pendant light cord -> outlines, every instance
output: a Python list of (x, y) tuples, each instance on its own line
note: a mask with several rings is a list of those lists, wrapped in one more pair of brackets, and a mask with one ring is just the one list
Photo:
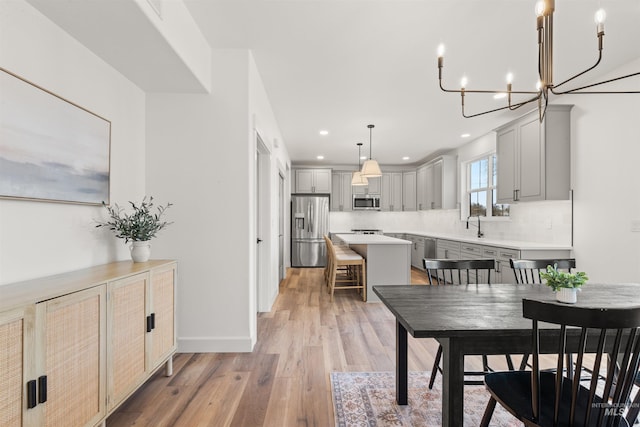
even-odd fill
[(367, 126), (370, 130), (370, 155), (369, 160), (372, 160), (372, 130), (374, 127), (373, 123)]

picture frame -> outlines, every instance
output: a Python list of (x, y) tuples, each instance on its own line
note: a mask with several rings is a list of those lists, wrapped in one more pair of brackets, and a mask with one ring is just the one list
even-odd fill
[(5, 69), (0, 66), (0, 198), (94, 205), (109, 204), (110, 188), (110, 159), (111, 125), (110, 121)]

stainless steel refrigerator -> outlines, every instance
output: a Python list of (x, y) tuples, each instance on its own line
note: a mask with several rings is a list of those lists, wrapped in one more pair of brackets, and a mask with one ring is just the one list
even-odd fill
[(327, 258), (326, 253), (326, 246), (323, 236), (329, 233), (329, 195), (292, 195), (291, 230), (291, 261), (292, 267), (325, 267)]

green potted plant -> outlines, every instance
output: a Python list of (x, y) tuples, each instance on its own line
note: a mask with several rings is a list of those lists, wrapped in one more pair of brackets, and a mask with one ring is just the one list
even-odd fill
[(552, 265), (554, 266), (548, 265), (546, 271), (539, 272), (541, 279), (546, 280), (546, 285), (552, 288), (556, 295), (556, 299), (561, 302), (568, 303), (577, 303), (577, 292), (581, 286), (585, 284), (588, 278), (585, 272), (578, 272), (574, 273), (558, 271), (557, 264)]
[(140, 204), (129, 202), (134, 212), (128, 213), (117, 204), (108, 207), (103, 201), (103, 205), (107, 210), (109, 217), (108, 221), (98, 221), (96, 227), (107, 227), (114, 232), (116, 237), (124, 239), (125, 243), (132, 242), (130, 249), (132, 258), (134, 262), (143, 262), (148, 261), (150, 254), (150, 240), (155, 237), (158, 232), (173, 223), (162, 220), (166, 210), (173, 204), (169, 203), (158, 206), (154, 209), (153, 197), (148, 198), (145, 196)]

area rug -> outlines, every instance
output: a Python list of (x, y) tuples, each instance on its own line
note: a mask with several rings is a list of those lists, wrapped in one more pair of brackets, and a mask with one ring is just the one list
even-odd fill
[[(429, 372), (409, 372), (408, 385), (408, 406), (398, 406), (395, 401), (395, 372), (332, 372), (330, 375), (335, 417), (335, 425), (339, 427), (384, 427), (388, 426), (441, 427), (441, 377), (439, 374), (432, 390), (428, 390)], [(489, 397), (483, 386), (464, 386), (464, 426), (475, 427), (479, 425)], [(523, 425), (497, 404), (490, 426), (499, 427), (518, 427)]]

